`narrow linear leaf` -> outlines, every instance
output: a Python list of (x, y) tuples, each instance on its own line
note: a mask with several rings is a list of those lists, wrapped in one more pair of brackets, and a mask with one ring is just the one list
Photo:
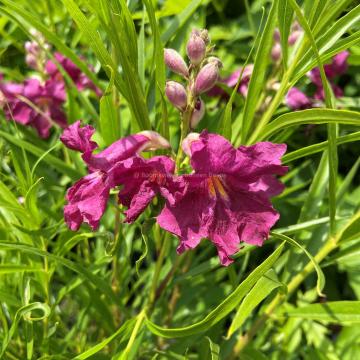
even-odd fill
[(270, 137), (281, 130), (293, 126), (308, 124), (324, 124), (328, 123), (337, 124), (335, 123), (360, 126), (360, 113), (358, 112), (345, 110), (323, 109), (309, 109), (307, 110), (298, 111), (285, 114), (278, 117), (264, 128), (264, 130), (258, 140), (265, 139)]
[(325, 285), (325, 277), (319, 265), (314, 258), (306, 249), (306, 248), (299, 244), (298, 242), (291, 238), (285, 235), (276, 233), (274, 232), (269, 233), (274, 237), (287, 242), (303, 251), (313, 264), (316, 272), (317, 274), (317, 291), (319, 296), (325, 296), (322, 292), (323, 289)]
[(282, 53), (282, 60), (285, 72), (287, 68), (288, 58), (288, 39), (290, 34), (290, 30), (292, 23), (293, 14), (293, 10), (289, 4), (288, 5), (288, 0), (281, 0), (279, 2), (277, 16), (278, 14), (278, 20), (280, 36), (280, 40)]
[(105, 142), (105, 145), (109, 145), (121, 137), (121, 130), (120, 123), (118, 115), (117, 110), (113, 102), (114, 88), (114, 71), (110, 68), (111, 76), (110, 81), (103, 95), (100, 100), (100, 120), (99, 118), (101, 135)]
[(233, 320), (228, 330), (227, 338), (230, 338), (234, 332), (238, 330), (249, 316), (256, 306), (262, 301), (275, 289), (280, 287), (284, 287), (284, 284), (280, 283), (277, 278), (276, 274), (274, 270), (270, 269), (260, 279), (250, 291), (246, 296), (239, 307)]
[(111, 342), (117, 338), (121, 338), (121, 341), (123, 341), (130, 337), (131, 331), (133, 328), (135, 324), (136, 319), (135, 318), (127, 320), (114, 334), (113, 334), (94, 346), (82, 353), (73, 358), (73, 360), (84, 360), (94, 355), (100, 351)]
[(244, 144), (252, 124), (257, 107), (260, 94), (263, 88), (267, 66), (270, 60), (270, 52), (273, 41), (273, 35), (276, 19), (276, 13), (278, 4), (278, 0), (273, 1), (273, 2), (260, 39), (254, 62), (254, 70), (251, 76), (249, 84), (243, 112), (243, 122), (241, 136), (241, 142)]
[(316, 320), (323, 321), (340, 324), (355, 323), (360, 323), (360, 301), (335, 301), (333, 302), (328, 302), (320, 304), (313, 304), (302, 307), (296, 308), (288, 311), (284, 314), (286, 317), (299, 318), (310, 320)]
[(222, 302), (202, 320), (192, 325), (181, 328), (164, 328), (155, 324), (148, 319), (146, 320), (146, 324), (149, 330), (156, 335), (167, 338), (174, 338), (193, 335), (208, 330), (231, 312), (238, 304), (256, 283), (272, 266), (281, 254), (284, 244), (283, 243), (260, 265)]
[[(68, 165), (58, 158), (48, 153), (43, 157), (43, 161), (52, 166), (58, 171), (64, 173), (62, 174), (68, 175), (72, 179), (78, 179), (82, 174), (78, 171)], [(36, 156), (40, 157), (44, 155), (45, 151), (30, 143), (24, 140), (18, 138), (10, 134), (0, 130), (0, 135), (8, 141), (15, 145)]]
[(64, 266), (77, 273), (82, 276), (93, 284), (97, 288), (104, 292), (103, 293), (107, 295), (109, 299), (115, 302), (117, 301), (116, 297), (110, 286), (105, 282), (80, 265), (73, 262), (67, 259), (49, 253), (27, 245), (18, 243), (11, 243), (0, 241), (0, 249), (21, 251), (25, 253), (28, 253), (47, 258), (50, 260), (55, 261)]
[[(285, 164), (300, 158), (320, 152), (326, 150), (328, 146), (328, 140), (320, 143), (311, 145), (294, 151), (286, 154), (282, 158), (282, 162)], [(337, 145), (339, 145), (360, 140), (360, 132), (354, 132), (354, 133), (346, 135), (339, 137), (337, 137), (336, 141)]]

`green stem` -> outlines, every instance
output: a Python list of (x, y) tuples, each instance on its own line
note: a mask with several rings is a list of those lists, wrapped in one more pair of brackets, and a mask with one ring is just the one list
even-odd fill
[(152, 308), (156, 299), (157, 286), (160, 275), (162, 264), (169, 247), (170, 242), (166, 240), (168, 240), (168, 233), (166, 233), (163, 237), (163, 241), (160, 249), (160, 253), (155, 266), (155, 269), (151, 286), (149, 298), (148, 307), (150, 309)]
[(188, 93), (188, 104), (186, 110), (183, 112), (181, 126), (181, 135), (179, 144), (178, 148), (178, 152), (176, 158), (176, 165), (177, 171), (179, 171), (183, 158), (184, 153), (183, 155), (182, 143), (189, 131), (190, 127), (190, 121), (195, 107), (195, 103), (196, 99), (191, 92), (190, 90)]

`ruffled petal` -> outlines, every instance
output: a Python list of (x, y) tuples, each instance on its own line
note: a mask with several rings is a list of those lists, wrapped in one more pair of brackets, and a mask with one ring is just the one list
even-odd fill
[(69, 189), (66, 196), (68, 203), (64, 209), (64, 214), (65, 220), (69, 228), (74, 231), (78, 230), (82, 222), (89, 224), (94, 231), (98, 228), (100, 219), (105, 211), (106, 206), (109, 195), (110, 188), (107, 183), (107, 175), (100, 172), (94, 172), (82, 178)]
[(60, 139), (64, 144), (64, 145), (70, 149), (78, 151), (84, 153), (92, 152), (98, 145), (94, 142), (90, 140), (95, 131), (95, 130), (92, 126), (88, 125), (81, 127), (81, 123), (80, 120), (74, 123), (64, 130), (62, 136), (61, 134)]

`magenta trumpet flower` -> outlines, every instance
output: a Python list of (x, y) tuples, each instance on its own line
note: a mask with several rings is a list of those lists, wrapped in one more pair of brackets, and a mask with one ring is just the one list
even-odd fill
[(176, 194), (174, 203), (167, 202), (157, 219), (161, 227), (179, 237), (180, 243), (177, 250), (179, 254), (186, 250), (195, 248), (203, 238), (208, 238), (217, 248), (220, 260), (223, 265), (228, 265), (233, 261), (230, 256), (238, 251), (240, 242), (261, 246), (268, 235), (270, 229), (280, 217), (270, 202), (270, 197), (283, 192), (283, 185), (276, 179), (274, 175), (282, 175), (287, 172), (287, 167), (281, 165), (281, 157), (286, 150), (286, 145), (263, 142), (248, 147), (242, 146), (236, 149), (222, 136), (204, 131), (200, 134), (189, 134), (183, 145), (185, 151), (190, 157), (194, 173), (178, 177), (184, 186), (184, 191)]
[(43, 84), (38, 80), (34, 78), (28, 78), (23, 84), (11, 83), (4, 83), (0, 82), (0, 91), (5, 99), (4, 104), (4, 112), (7, 119), (14, 120), (20, 124), (34, 127), (37, 131), (40, 137), (47, 138), (50, 134), (50, 129), (55, 123), (62, 128), (66, 127), (67, 123), (65, 114), (61, 108), (66, 98), (64, 84), (50, 79)]
[[(146, 160), (137, 155), (142, 151), (157, 148), (169, 147), (168, 142), (157, 133), (150, 131), (146, 131), (120, 139), (99, 153), (93, 154), (98, 145), (90, 139), (95, 131), (92, 126), (87, 125), (81, 128), (79, 120), (65, 129), (60, 139), (69, 148), (81, 152), (82, 157), (89, 167), (90, 173), (81, 179), (68, 190), (66, 197), (68, 203), (64, 208), (64, 217), (69, 228), (74, 231), (78, 230), (82, 222), (88, 223), (93, 230), (98, 228), (100, 219), (105, 211), (111, 189), (124, 184), (120, 199), (125, 204), (130, 204), (126, 200), (131, 192), (138, 184), (130, 174), (139, 173), (142, 181), (147, 180), (143, 177), (144, 173), (154, 173), (164, 168), (164, 175), (170, 168), (169, 164), (165, 162), (164, 157), (159, 157)], [(152, 192), (151, 198), (146, 191), (142, 192), (134, 194), (136, 204), (129, 211), (128, 221), (134, 218), (135, 214), (139, 215), (142, 210), (138, 212), (141, 194), (151, 201), (156, 192)], [(154, 190), (154, 186), (159, 183), (150, 180), (148, 188)], [(159, 191), (165, 193), (159, 186)], [(149, 180), (155, 178), (150, 176)]]
[[(82, 90), (88, 89), (93, 90), (97, 96), (101, 96), (102, 92), (80, 69), (69, 59), (60, 53), (56, 52), (54, 56), (56, 60), (63, 68), (70, 77), (76, 86), (79, 91), (84, 91)], [(57, 66), (53, 61), (50, 60), (46, 62), (45, 70), (50, 77), (59, 81), (63, 81), (62, 76)]]

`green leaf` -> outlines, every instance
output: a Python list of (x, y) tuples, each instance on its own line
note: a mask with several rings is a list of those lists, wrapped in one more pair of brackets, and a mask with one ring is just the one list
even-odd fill
[(322, 124), (329, 123), (333, 124), (340, 123), (338, 124), (356, 125), (360, 126), (360, 113), (358, 112), (345, 110), (323, 109), (308, 109), (310, 110), (305, 110), (288, 113), (278, 117), (268, 125), (266, 125), (258, 141), (269, 138), (276, 133), (288, 127), (306, 124)]
[[(3, 340), (2, 347), (0, 355), (0, 359), (3, 356), (11, 340), (14, 335), (19, 323), (22, 318), (27, 321), (40, 321), (46, 318), (50, 315), (50, 308), (46, 303), (35, 302), (24, 306), (17, 310), (12, 324), (7, 335)], [(42, 311), (42, 315), (35, 317), (31, 317), (31, 313), (35, 310)]]
[[(300, 158), (320, 152), (326, 150), (328, 146), (328, 140), (320, 143), (301, 148), (292, 152), (285, 154), (282, 158), (282, 162), (285, 164)], [(360, 140), (360, 132), (356, 132), (336, 138), (336, 144), (339, 145)]]
[(147, 0), (143, 0), (145, 4), (149, 18), (150, 23), (152, 31), (154, 42), (153, 40), (154, 52), (153, 56), (155, 67), (155, 89), (157, 109), (156, 120), (157, 118), (157, 123), (160, 122), (160, 132), (165, 138), (169, 139), (169, 128), (167, 112), (166, 103), (164, 100), (163, 90), (165, 87), (165, 75), (164, 52), (164, 48), (161, 40), (159, 28), (158, 24), (155, 17), (155, 12), (151, 1)]
[(107, 88), (100, 100), (100, 120), (99, 118), (100, 126), (100, 130), (101, 134), (106, 146), (110, 145), (112, 143), (117, 140), (121, 137), (121, 133), (120, 120), (115, 105), (113, 101), (114, 97), (114, 70), (110, 69), (111, 74), (111, 78)]
[[(116, 15), (117, 25), (115, 34), (120, 37), (117, 43), (113, 45), (119, 50), (120, 60), (123, 70), (124, 80), (118, 72), (117, 68), (103, 43), (103, 41), (93, 24), (87, 19), (74, 0), (62, 0), (68, 11), (78, 26), (80, 30), (86, 37), (101, 64), (109, 79), (111, 79), (111, 71), (108, 69), (112, 69), (114, 74), (114, 82), (118, 90), (125, 98), (128, 102), (131, 111), (136, 121), (139, 128), (143, 130), (150, 129), (150, 122), (146, 106), (145, 98), (142, 89), (137, 70), (137, 49), (136, 40), (134, 40), (134, 26), (128, 9), (122, 0), (119, 5), (121, 9)], [(120, 29), (121, 33), (117, 33)]]
[(233, 320), (228, 330), (227, 337), (229, 339), (235, 331), (239, 329), (250, 315), (255, 308), (262, 301), (275, 289), (280, 287), (284, 287), (284, 284), (280, 283), (277, 278), (276, 274), (274, 270), (270, 269), (260, 279), (250, 291), (246, 296), (239, 307)]
[[(236, 84), (227, 103), (224, 111), (219, 122), (218, 129), (218, 133), (226, 138), (231, 141), (233, 136), (232, 129), (232, 113), (233, 103), (235, 98), (238, 94), (238, 88), (242, 80), (243, 73), (251, 58), (255, 47), (259, 45), (260, 37), (262, 33), (261, 30), (264, 16), (264, 12), (263, 14), (260, 23), (258, 32), (255, 39), (254, 44), (251, 49), (244, 63)], [(238, 128), (236, 132), (236, 136), (238, 136), (237, 133), (241, 131), (241, 125), (240, 120)], [(239, 120), (243, 118), (241, 117)]]
[(273, 35), (276, 19), (276, 13), (278, 4), (278, 0), (274, 0), (273, 2), (260, 39), (254, 62), (254, 69), (249, 82), (248, 91), (245, 102), (243, 113), (243, 122), (241, 136), (242, 143), (246, 143), (247, 136), (252, 124), (257, 107), (260, 95), (263, 90), (266, 70), (270, 59), (270, 52), (273, 41)]
[(296, 318), (300, 318), (308, 320), (314, 320), (323, 321), (340, 324), (360, 323), (360, 301), (335, 301), (333, 302), (329, 302), (318, 304), (313, 304), (302, 307), (296, 308), (285, 312), (284, 315), (287, 317)]
[(40, 267), (34, 266), (30, 266), (26, 264), (22, 265), (6, 264), (0, 264), (0, 274), (5, 274), (23, 272), (39, 272), (44, 271), (44, 269)]
[(111, 342), (117, 338), (121, 338), (120, 342), (121, 341), (123, 341), (129, 338), (132, 330), (135, 324), (136, 319), (135, 318), (127, 320), (114, 334), (113, 334), (94, 346), (82, 353), (73, 358), (73, 360), (85, 360), (99, 352), (101, 350)]
[(0, 136), (1, 136), (13, 144), (38, 157), (42, 157), (44, 154), (43, 161), (50, 165), (54, 167), (54, 169), (68, 176), (74, 180), (78, 179), (82, 174), (78, 171), (65, 163), (57, 157), (54, 156), (34, 145), (24, 140), (18, 138), (10, 134), (0, 130)]
[(188, 336), (209, 330), (213, 326), (230, 313), (264, 274), (270, 269), (281, 254), (284, 244), (281, 244), (277, 249), (242, 282), (231, 294), (212, 311), (202, 320), (192, 325), (181, 328), (164, 328), (155, 324), (148, 319), (146, 320), (146, 324), (149, 330), (156, 335), (167, 338), (174, 338)]
[(313, 264), (316, 272), (317, 274), (317, 292), (319, 296), (325, 296), (322, 292), (323, 289), (325, 285), (325, 277), (319, 265), (314, 258), (306, 249), (306, 248), (299, 244), (298, 242), (291, 238), (285, 235), (276, 233), (277, 232), (270, 232), (271, 236), (272, 236), (279, 239), (280, 240), (285, 241), (298, 248), (302, 250), (310, 260)]
[(290, 33), (290, 29), (292, 24), (293, 10), (289, 4), (288, 5), (288, 0), (280, 0), (279, 2), (277, 16), (278, 14), (278, 20), (280, 36), (280, 40), (282, 52), (282, 60), (285, 72), (287, 68), (288, 58), (288, 38)]
[(39, 256), (47, 258), (50, 260), (55, 261), (64, 266), (77, 273), (82, 276), (90, 282), (97, 288), (107, 295), (109, 299), (115, 302), (117, 301), (116, 297), (110, 286), (100, 278), (92, 273), (82, 266), (67, 259), (51, 254), (47, 252), (25, 244), (15, 243), (11, 243), (0, 241), (0, 249), (9, 250), (14, 250)]
[(212, 341), (210, 338), (211, 337), (206, 337), (209, 342), (211, 360), (219, 360), (220, 358), (220, 346)]
[(320, 208), (326, 192), (326, 185), (328, 181), (329, 176), (328, 165), (328, 156), (326, 151), (322, 155), (320, 162), (315, 173), (310, 187), (308, 191), (307, 196), (301, 209), (299, 217), (297, 222), (303, 222), (317, 217), (320, 211)]

